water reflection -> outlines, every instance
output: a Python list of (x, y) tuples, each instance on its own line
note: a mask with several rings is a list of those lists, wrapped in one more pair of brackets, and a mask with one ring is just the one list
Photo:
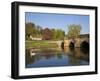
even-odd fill
[(84, 50), (80, 48), (72, 48), (66, 47), (62, 49), (60, 48), (48, 48), (34, 49), (26, 49), (26, 59), (25, 57), (26, 61), (25, 59), (26, 63), (26, 68), (42, 67), (49, 67), (64, 66), (70, 66), (85, 65), (89, 65), (89, 51), (84, 49)]

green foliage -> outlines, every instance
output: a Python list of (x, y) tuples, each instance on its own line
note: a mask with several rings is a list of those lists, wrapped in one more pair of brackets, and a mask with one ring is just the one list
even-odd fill
[(31, 40), (30, 37), (30, 35), (34, 37), (41, 37), (41, 33), (42, 29), (40, 26), (37, 26), (33, 23), (26, 23), (25, 26), (25, 36), (26, 40)]
[(33, 34), (33, 27), (35, 27), (35, 25), (31, 23), (26, 23), (25, 26), (25, 36), (26, 40), (30, 40), (29, 36), (32, 34)]
[(81, 25), (72, 24), (68, 26), (68, 36), (67, 34), (68, 38), (75, 38), (79, 36), (81, 31)]
[(52, 39), (57, 40), (57, 39), (60, 40), (64, 39), (65, 33), (63, 30), (59, 29), (52, 29), (52, 33), (53, 33)]
[(35, 25), (31, 23), (26, 23), (25, 27), (26, 25), (25, 30), (26, 34), (29, 35), (33, 33), (33, 27), (35, 27)]
[(37, 26), (33, 23), (26, 23), (25, 26), (25, 36), (26, 40), (31, 40), (30, 37), (30, 35), (33, 37), (37, 38), (40, 37), (44, 40), (60, 40), (64, 39), (65, 33), (63, 30), (59, 29), (51, 29), (47, 28), (43, 29), (41, 28), (43, 27)]

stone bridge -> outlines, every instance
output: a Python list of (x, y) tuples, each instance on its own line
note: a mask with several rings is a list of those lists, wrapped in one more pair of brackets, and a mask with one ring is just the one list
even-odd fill
[(86, 47), (87, 43), (89, 47), (89, 34), (84, 34), (86, 35), (81, 35), (77, 38), (73, 40), (74, 39), (69, 38), (71, 39), (67, 39), (58, 41), (54, 41), (53, 44), (54, 42), (58, 44), (58, 45), (60, 48), (63, 43), (64, 45), (64, 47), (74, 46), (75, 47), (80, 47), (85, 45)]

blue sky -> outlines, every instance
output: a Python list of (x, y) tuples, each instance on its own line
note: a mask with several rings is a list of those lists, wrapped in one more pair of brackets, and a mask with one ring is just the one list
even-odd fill
[(52, 29), (53, 28), (57, 29), (61, 29), (65, 31), (66, 34), (68, 30), (68, 25), (73, 24), (80, 24), (82, 27), (81, 34), (88, 34), (89, 32), (89, 16), (87, 15), (80, 15), (66, 14), (55, 14), (51, 13), (53, 14), (49, 13), (38, 13), (30, 12), (26, 12), (25, 15), (25, 21), (26, 23), (31, 22), (42, 27), (43, 28), (48, 28)]

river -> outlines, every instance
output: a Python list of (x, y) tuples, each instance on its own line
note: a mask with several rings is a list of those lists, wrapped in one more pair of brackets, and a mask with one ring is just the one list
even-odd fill
[(89, 65), (89, 50), (85, 49), (77, 48), (73, 48), (65, 47), (64, 49), (58, 48), (46, 48), (34, 49), (30, 48), (32, 49), (26, 49), (25, 52), (26, 52), (25, 55), (26, 53), (25, 60), (25, 67), (28, 68), (32, 68), (47, 67), (53, 67), (68, 66), (76, 66)]

